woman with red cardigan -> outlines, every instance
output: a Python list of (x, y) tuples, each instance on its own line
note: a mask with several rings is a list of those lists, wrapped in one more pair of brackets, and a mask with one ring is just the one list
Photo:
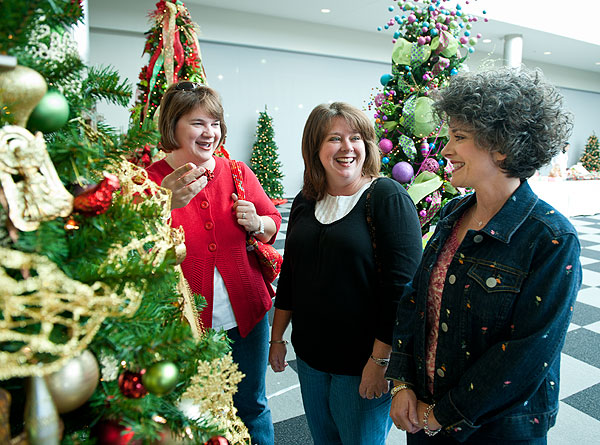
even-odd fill
[(161, 135), (161, 148), (168, 154), (164, 159), (154, 163), (147, 169), (150, 179), (172, 191), (171, 210), (173, 227), (184, 226), (187, 255), (181, 267), (193, 293), (201, 294), (207, 300), (207, 305), (200, 315), (204, 326), (225, 330), (232, 341), (233, 359), (245, 375), (234, 397), (234, 403), (252, 438), (252, 444), (273, 445), (274, 439), (272, 420), (265, 393), (265, 377), (268, 353), (268, 321), (266, 315), (272, 305), (273, 289), (263, 278), (256, 256), (246, 251), (246, 239), (249, 232), (265, 243), (273, 243), (281, 223), (281, 216), (265, 193), (256, 177), (245, 164), (240, 163), (247, 200), (238, 199), (228, 159), (214, 157), (214, 150), (224, 142), (227, 130), (223, 117), (223, 108), (217, 92), (205, 85), (185, 81), (171, 86), (164, 94), (160, 108), (159, 128)]

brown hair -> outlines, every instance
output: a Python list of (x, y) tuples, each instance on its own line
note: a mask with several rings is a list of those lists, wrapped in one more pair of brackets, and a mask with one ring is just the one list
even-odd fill
[(182, 116), (199, 107), (209, 114), (211, 117), (220, 121), (221, 135), (218, 145), (219, 146), (225, 141), (227, 130), (224, 120), (224, 112), (220, 97), (216, 91), (206, 85), (198, 84), (194, 84), (196, 88), (190, 89), (178, 89), (178, 85), (191, 82), (185, 81), (170, 86), (165, 93), (161, 101), (159, 119), (158, 125), (161, 136), (160, 145), (162, 150), (168, 153), (179, 148), (175, 138), (175, 132), (177, 123)]
[(349, 104), (342, 102), (336, 102), (329, 104), (322, 104), (315, 107), (310, 114), (305, 125), (302, 140), (302, 153), (305, 167), (304, 176), (303, 194), (307, 199), (320, 200), (325, 196), (327, 187), (325, 170), (319, 158), (320, 148), (331, 128), (333, 118), (338, 117), (344, 118), (350, 127), (360, 134), (365, 144), (365, 157), (362, 174), (369, 176), (378, 176), (381, 163), (379, 152), (376, 142), (376, 136), (373, 126), (363, 112)]

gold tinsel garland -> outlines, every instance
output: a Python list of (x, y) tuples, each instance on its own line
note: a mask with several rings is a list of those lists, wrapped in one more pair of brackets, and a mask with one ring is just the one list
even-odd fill
[(199, 413), (209, 413), (221, 428), (226, 431), (225, 436), (231, 444), (242, 445), (250, 445), (251, 439), (246, 427), (237, 415), (237, 411), (233, 404), (233, 396), (237, 391), (237, 385), (244, 376), (238, 369), (238, 365), (234, 363), (230, 352), (225, 356), (215, 359), (210, 362), (199, 360), (198, 373), (192, 377), (190, 386), (181, 397), (181, 401), (189, 401), (197, 408)]
[[(113, 316), (131, 316), (139, 306), (142, 296), (132, 285), (127, 284), (121, 295), (115, 294), (105, 283), (97, 282), (90, 286), (67, 277), (56, 265), (46, 257), (5, 248), (0, 248), (0, 325), (0, 343), (20, 345), (14, 352), (0, 351), (0, 380), (16, 377), (47, 375), (60, 369), (66, 362), (88, 346), (105, 318)], [(27, 270), (28, 278), (20, 281), (12, 277)]]

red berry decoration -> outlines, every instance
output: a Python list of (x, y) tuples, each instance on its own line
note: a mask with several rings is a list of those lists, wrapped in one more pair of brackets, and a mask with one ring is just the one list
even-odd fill
[(125, 371), (119, 377), (118, 382), (121, 392), (125, 397), (134, 399), (143, 398), (147, 394), (147, 390), (142, 383), (142, 376), (143, 372), (139, 372)]
[(206, 442), (205, 441), (205, 445), (228, 445), (230, 444), (228, 440), (225, 437), (221, 436), (214, 436)]

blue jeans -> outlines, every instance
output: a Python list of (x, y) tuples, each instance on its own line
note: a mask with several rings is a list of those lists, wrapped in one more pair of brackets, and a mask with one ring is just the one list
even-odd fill
[(268, 357), (269, 324), (266, 315), (246, 337), (242, 338), (237, 327), (228, 330), (227, 335), (232, 341), (232, 354), (234, 362), (238, 364), (239, 369), (245, 376), (238, 385), (238, 391), (233, 398), (234, 405), (237, 409), (239, 416), (249, 430), (253, 445), (274, 445), (274, 432), (271, 414), (267, 401), (265, 380)]
[(315, 445), (385, 445), (386, 438), (392, 425), (392, 420), (389, 416), (391, 401), (389, 392), (378, 399), (363, 399), (359, 394), (360, 376), (350, 376), (326, 373), (316, 370), (297, 357), (298, 372), (303, 402), (307, 420)]

